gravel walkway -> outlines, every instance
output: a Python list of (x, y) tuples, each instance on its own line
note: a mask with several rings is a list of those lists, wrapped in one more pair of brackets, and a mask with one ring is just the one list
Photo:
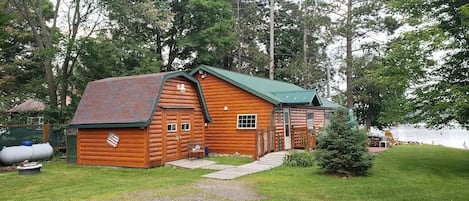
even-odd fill
[(123, 200), (146, 201), (248, 201), (261, 200), (263, 197), (259, 195), (246, 183), (242, 181), (232, 180), (225, 180), (203, 179), (195, 183), (188, 185), (179, 187), (175, 189), (174, 188), (168, 189), (158, 189), (134, 192), (120, 195), (110, 200)]

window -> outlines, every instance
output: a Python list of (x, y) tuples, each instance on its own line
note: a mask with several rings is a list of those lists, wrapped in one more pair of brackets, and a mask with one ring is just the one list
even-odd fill
[(190, 123), (182, 123), (181, 126), (181, 131), (190, 131)]
[(255, 114), (239, 114), (237, 117), (237, 129), (256, 129), (257, 127), (257, 115)]
[(335, 113), (327, 111), (325, 113), (325, 126), (328, 126), (330, 124), (330, 120), (331, 116)]
[(167, 124), (167, 132), (176, 132), (177, 130), (177, 124)]
[(43, 123), (43, 117), (27, 117), (27, 124), (34, 125), (42, 125)]
[(307, 111), (307, 125), (308, 129), (314, 129), (314, 112), (312, 111)]

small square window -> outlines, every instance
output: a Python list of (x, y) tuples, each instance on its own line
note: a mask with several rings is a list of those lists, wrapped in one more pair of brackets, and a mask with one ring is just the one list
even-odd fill
[(181, 131), (190, 131), (190, 123), (182, 123), (181, 126)]
[(237, 117), (237, 129), (256, 129), (257, 127), (257, 115), (255, 114), (239, 114)]
[(167, 124), (167, 132), (176, 132), (177, 130), (177, 124)]

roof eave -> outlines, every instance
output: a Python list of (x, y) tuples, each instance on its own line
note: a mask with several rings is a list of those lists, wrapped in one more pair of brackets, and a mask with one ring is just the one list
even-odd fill
[(71, 128), (143, 128), (148, 126), (146, 122), (134, 122), (132, 123), (109, 123), (85, 124), (72, 124), (68, 126)]

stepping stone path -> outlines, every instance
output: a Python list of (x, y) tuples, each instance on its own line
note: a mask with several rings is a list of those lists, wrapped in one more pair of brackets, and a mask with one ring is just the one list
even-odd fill
[[(266, 155), (258, 160), (248, 164), (240, 165), (242, 166), (237, 166), (219, 171), (204, 175), (202, 177), (217, 179), (229, 180), (246, 175), (263, 171), (282, 165), (285, 158), (286, 153), (288, 152), (283, 151), (279, 152), (270, 153)], [(205, 168), (204, 166), (200, 168)]]

